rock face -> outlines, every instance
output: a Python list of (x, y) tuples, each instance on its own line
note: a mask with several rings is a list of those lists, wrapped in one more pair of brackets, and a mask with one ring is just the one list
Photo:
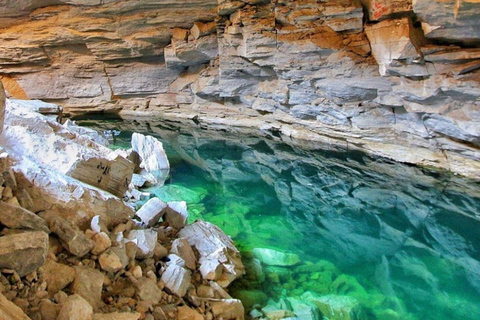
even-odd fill
[(479, 79), (478, 48), (480, 41), (479, 3), (475, 0), (455, 1), (428, 1), (371, 0), (305, 1), (278, 1), (190, 0), (175, 4), (165, 0), (119, 1), (50, 1), (39, 8), (35, 1), (21, 0), (3, 7), (0, 59), (0, 74), (8, 93), (17, 98), (43, 99), (59, 103), (70, 113), (104, 111), (187, 120), (206, 127), (227, 130), (233, 126), (284, 139), (312, 140), (360, 150), (405, 162), (441, 167), (470, 176), (478, 176), (479, 145), (478, 116)]

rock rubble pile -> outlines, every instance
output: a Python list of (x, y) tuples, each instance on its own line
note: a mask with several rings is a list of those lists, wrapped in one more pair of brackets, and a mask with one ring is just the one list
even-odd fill
[(162, 184), (168, 171), (168, 162), (160, 141), (137, 134), (132, 150), (115, 152), (94, 141), (103, 141), (100, 137), (90, 138), (77, 132), (85, 133), (86, 128), (75, 128), (75, 124), (62, 125), (11, 101), (7, 101), (4, 130), (1, 141), (0, 164), (0, 318), (6, 320), (32, 319), (37, 320), (83, 320), (244, 319), (244, 309), (241, 301), (231, 297), (226, 290), (229, 284), (244, 273), (244, 268), (238, 251), (230, 238), (212, 224), (202, 221), (186, 224), (188, 214), (185, 202), (175, 201), (165, 203), (157, 198), (152, 198), (135, 213), (133, 201), (149, 196), (136, 189), (135, 184)]

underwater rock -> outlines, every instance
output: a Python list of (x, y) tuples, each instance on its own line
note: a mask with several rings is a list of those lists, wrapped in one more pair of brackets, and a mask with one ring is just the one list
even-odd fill
[(244, 274), (245, 269), (241, 260), (240, 253), (233, 243), (231, 239), (217, 227), (210, 223), (201, 220), (185, 227), (179, 232), (179, 236), (187, 239), (190, 245), (196, 248), (200, 255), (200, 266), (203, 260), (216, 260), (221, 262), (223, 266), (222, 275), (217, 281), (222, 287), (226, 287), (234, 280)]
[(324, 317), (333, 320), (367, 320), (367, 319), (362, 310), (360, 304), (358, 300), (352, 297), (347, 296), (333, 295), (319, 296), (314, 294), (310, 292), (305, 292), (301, 297), (302, 299), (310, 302), (316, 305)]
[(267, 265), (276, 266), (291, 266), (299, 264), (301, 262), (299, 257), (295, 254), (291, 253), (286, 253), (278, 251), (273, 249), (263, 248), (254, 248), (252, 252), (255, 257), (263, 263)]

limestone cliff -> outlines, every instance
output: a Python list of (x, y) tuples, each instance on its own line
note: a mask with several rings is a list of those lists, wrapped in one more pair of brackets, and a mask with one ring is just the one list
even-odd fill
[(479, 0), (415, 0), (336, 0), (332, 1), (294, 0), (194, 0), (180, 1), (158, 0), (123, 1), (119, 0), (57, 0), (45, 1), (21, 0), (16, 2), (2, 1), (0, 67), (3, 82), (10, 95), (19, 98), (41, 99), (60, 104), (70, 113), (106, 111), (130, 115), (155, 115), (170, 119), (182, 119), (202, 126), (228, 130), (252, 130), (275, 138), (317, 141), (388, 157), (401, 161), (445, 168), (474, 177), (480, 174), (480, 22), (477, 18), (480, 8)]

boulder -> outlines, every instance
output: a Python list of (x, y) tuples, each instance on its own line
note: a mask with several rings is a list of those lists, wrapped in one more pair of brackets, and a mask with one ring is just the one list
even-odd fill
[(254, 257), (261, 261), (263, 263), (267, 265), (274, 266), (291, 266), (301, 263), (300, 259), (297, 254), (290, 253), (286, 253), (272, 249), (264, 248), (254, 248), (253, 253)]
[(240, 253), (233, 243), (231, 239), (217, 227), (210, 223), (200, 220), (185, 227), (179, 232), (179, 236), (187, 239), (190, 245), (196, 248), (200, 256), (200, 265), (202, 261), (215, 260), (220, 261), (223, 266), (222, 274), (217, 281), (222, 287), (226, 287), (234, 280), (244, 274), (245, 269), (241, 260)]
[(93, 314), (93, 309), (91, 305), (84, 299), (80, 296), (76, 294), (68, 297), (67, 301), (63, 304), (58, 316), (57, 320), (92, 320)]
[(170, 167), (166, 154), (163, 148), (163, 144), (155, 138), (151, 136), (147, 136), (137, 133), (133, 133), (131, 142), (133, 151), (137, 152), (141, 160), (140, 167), (144, 173), (150, 174), (146, 178), (151, 185), (163, 185), (164, 182), (168, 174)]
[(184, 268), (175, 264), (169, 264), (163, 272), (162, 277), (161, 275), (161, 280), (164, 284), (166, 289), (172, 293), (182, 298), (186, 293), (191, 284), (191, 272)]
[(8, 127), (3, 136), (3, 143), (15, 153), (29, 158), (40, 164), (50, 167), (60, 173), (65, 174), (86, 183), (111, 193), (119, 197), (123, 196), (129, 185), (133, 172), (134, 164), (104, 146), (97, 144), (87, 136), (80, 135), (66, 127), (39, 114), (30, 111), (10, 101), (6, 115), (5, 122)]
[(104, 279), (103, 273), (95, 269), (87, 267), (79, 266), (75, 268), (76, 273), (72, 287), (72, 292), (78, 295), (87, 300), (90, 305), (96, 310), (103, 305), (102, 298), (102, 291)]
[(164, 221), (169, 223), (172, 227), (178, 230), (182, 228), (186, 225), (188, 219), (188, 215), (187, 206), (185, 201), (172, 201), (168, 202), (168, 206), (163, 217)]
[(0, 223), (9, 228), (14, 229), (21, 229), (43, 231), (47, 233), (50, 233), (47, 222), (35, 214), (21, 207), (16, 205), (12, 205), (2, 201), (0, 204)]
[(131, 230), (126, 238), (127, 239), (132, 242), (135, 243), (138, 248), (136, 252), (136, 259), (142, 259), (149, 258), (153, 256), (157, 242), (158, 235), (156, 231), (152, 229), (138, 229), (134, 230)]
[(48, 258), (44, 266), (45, 272), (45, 279), (47, 283), (47, 288), (48, 292), (52, 295), (63, 289), (71, 283), (74, 279), (76, 274), (75, 269), (71, 267), (64, 264), (58, 263)]
[(0, 319), (5, 320), (31, 320), (31, 318), (26, 315), (22, 310), (21, 308), (20, 308), (12, 302), (10, 301), (0, 292)]
[(167, 209), (167, 204), (158, 198), (155, 197), (150, 199), (136, 212), (136, 216), (141, 219), (141, 225), (151, 227), (155, 225), (163, 215), (165, 212), (166, 207)]
[(7, 235), (0, 237), (0, 268), (12, 269), (16, 271), (21, 277), (34, 271), (45, 264), (49, 246), (48, 238), (48, 234), (42, 231), (34, 231), (32, 232), (25, 232)]
[(56, 212), (48, 211), (40, 213), (41, 217), (48, 221), (51, 232), (57, 235), (64, 248), (73, 254), (79, 257), (82, 257), (88, 253), (94, 246), (94, 242), (86, 236), (84, 232), (79, 229), (74, 223), (57, 215)]
[(176, 238), (172, 243), (171, 252), (178, 255), (179, 256), (185, 261), (185, 265), (188, 269), (193, 270), (195, 270), (196, 266), (196, 258), (194, 253), (193, 250), (188, 242), (188, 240), (183, 238)]

